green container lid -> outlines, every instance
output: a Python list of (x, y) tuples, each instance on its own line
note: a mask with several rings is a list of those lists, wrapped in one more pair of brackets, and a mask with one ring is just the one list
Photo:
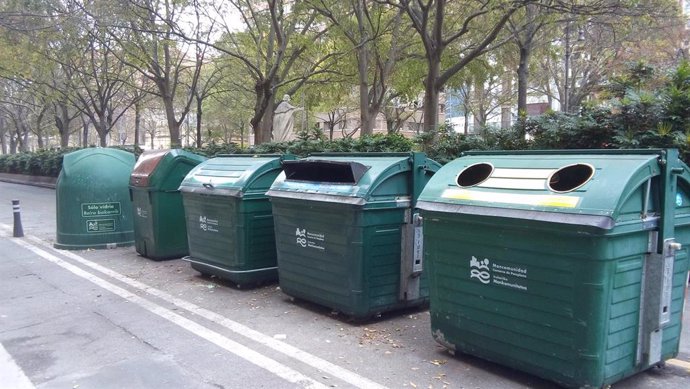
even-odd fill
[(220, 155), (202, 163), (188, 173), (179, 188), (181, 192), (212, 195), (244, 197), (249, 196), (265, 196), (266, 188), (269, 187), (274, 177), (270, 174), (279, 168), (282, 160), (295, 158), (288, 155), (284, 156), (274, 155)]
[[(610, 229), (626, 207), (626, 203), (639, 187), (660, 173), (658, 161), (661, 154), (653, 150), (637, 151), (564, 151), (554, 152), (513, 152), (473, 153), (448, 163), (432, 178), (420, 197), (419, 207), (423, 209), (448, 211), (458, 213), (540, 220), (570, 224), (581, 224)], [(690, 200), (681, 198), (677, 200), (686, 203)]]
[[(361, 205), (366, 203), (397, 202), (402, 206), (406, 206), (415, 201), (428, 179), (415, 179), (415, 174), (419, 172), (422, 176), (427, 172), (434, 172), (440, 168), (439, 164), (420, 153), (320, 153), (301, 160), (284, 162), (284, 172), (276, 179), (268, 193), (270, 197), (300, 198), (305, 194), (309, 194), (309, 199), (315, 201), (334, 202)], [(408, 174), (412, 170), (419, 170), (412, 174)]]
[(57, 233), (55, 247), (62, 249), (80, 249), (125, 246), (133, 244), (132, 210), (128, 187), (129, 180), (135, 161), (134, 154), (125, 151), (107, 148), (89, 148), (66, 154), (63, 159), (63, 167), (56, 184), (56, 193)]

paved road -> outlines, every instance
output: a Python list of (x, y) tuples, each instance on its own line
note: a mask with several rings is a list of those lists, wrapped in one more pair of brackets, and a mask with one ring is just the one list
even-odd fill
[[(131, 248), (69, 252), (52, 249), (55, 232), (54, 190), (0, 183), (0, 388), (254, 388), (327, 387), (350, 388), (555, 388), (550, 382), (468, 356), (453, 357), (435, 344), (429, 333), (428, 311), (414, 310), (387, 315), (375, 322), (354, 325), (338, 314), (307, 303), (291, 301), (275, 284), (252, 290), (240, 290), (214, 279), (201, 277), (182, 260), (159, 262), (143, 259)], [(680, 356), (664, 369), (654, 369), (618, 383), (614, 388), (673, 388), (690, 387), (690, 320), (686, 314)], [(25, 239), (12, 238), (11, 198), (21, 199)]]

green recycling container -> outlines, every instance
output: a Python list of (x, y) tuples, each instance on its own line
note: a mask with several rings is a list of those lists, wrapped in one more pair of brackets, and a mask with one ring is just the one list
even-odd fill
[(569, 387), (603, 387), (674, 357), (678, 352), (688, 266), (688, 245), (690, 241), (690, 174), (675, 150), (570, 151), (470, 153), (444, 166), (431, 180), (420, 197), (424, 232), (424, 252), (428, 267), (431, 290), (431, 330), (436, 341), (451, 350), (469, 354), (522, 370)]
[(158, 260), (183, 257), (188, 254), (188, 249), (185, 220), (182, 197), (179, 191), (179, 185), (192, 168), (206, 160), (206, 158), (183, 150), (174, 149), (172, 150), (155, 150), (144, 152), (139, 158), (130, 177), (130, 193), (133, 204), (133, 222), (136, 251), (141, 255), (151, 259)]
[(232, 282), (239, 286), (251, 286), (270, 281), (274, 281), (277, 277), (275, 241), (271, 205), (265, 193), (282, 170), (281, 161), (295, 158), (288, 155), (221, 155), (200, 164), (188, 174), (180, 186), (184, 204), (190, 255), (182, 259), (189, 261), (194, 269), (205, 275), (213, 275)]
[(334, 309), (354, 318), (365, 319), (387, 311), (421, 305), (428, 302), (428, 284), (424, 275), (421, 253), (421, 233), (414, 210), (417, 197), (428, 180), (440, 165), (421, 153), (317, 154), (302, 160), (284, 162), (284, 174), (278, 177), (268, 193), (273, 207), (278, 257), (279, 282), (282, 291), (289, 295)]
[(77, 250), (92, 248), (98, 249), (132, 245), (134, 241), (131, 203), (128, 190), (128, 183), (135, 161), (134, 154), (121, 150), (106, 148), (89, 148), (65, 154), (63, 158), (63, 166), (56, 183), (56, 216), (57, 230), (55, 247), (60, 249)]

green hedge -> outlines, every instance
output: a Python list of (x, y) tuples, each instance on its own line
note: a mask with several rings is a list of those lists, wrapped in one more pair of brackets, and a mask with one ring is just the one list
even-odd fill
[[(67, 148), (63, 149), (47, 149), (34, 152), (28, 152), (13, 154), (0, 155), (0, 173), (23, 174), (28, 175), (57, 177), (62, 170), (63, 155), (80, 149), (78, 148)], [(116, 147), (116, 148), (135, 153), (138, 157), (141, 151), (140, 149), (135, 150), (125, 147)]]
[(62, 167), (62, 159), (64, 154), (76, 150), (75, 148), (69, 148), (67, 149), (60, 149), (42, 150), (35, 152), (30, 152), (14, 154), (0, 155), (0, 172), (7, 173), (57, 177)]
[[(347, 138), (330, 141), (319, 138), (310, 137), (289, 142), (275, 143), (267, 143), (260, 145), (255, 148), (242, 150), (235, 143), (225, 144), (212, 143), (202, 148), (189, 147), (184, 149), (192, 152), (210, 157), (220, 154), (256, 154), (291, 153), (301, 157), (318, 152), (407, 152), (413, 150), (415, 142), (398, 134), (385, 135), (378, 134), (354, 139)], [(54, 149), (14, 154), (0, 155), (0, 172), (9, 173), (57, 177), (62, 167), (63, 155), (79, 148), (68, 148), (66, 149)], [(143, 151), (139, 148), (133, 149), (129, 147), (115, 147), (123, 150), (133, 152), (137, 157)]]
[(356, 138), (346, 138), (334, 140), (327, 140), (319, 133), (311, 132), (296, 140), (285, 142), (273, 142), (265, 143), (249, 149), (240, 149), (236, 143), (227, 143), (217, 144), (212, 142), (202, 148), (188, 147), (184, 150), (210, 157), (220, 154), (281, 154), (290, 153), (300, 157), (305, 157), (313, 153), (324, 152), (409, 152), (416, 147), (415, 141), (398, 134), (377, 134)]

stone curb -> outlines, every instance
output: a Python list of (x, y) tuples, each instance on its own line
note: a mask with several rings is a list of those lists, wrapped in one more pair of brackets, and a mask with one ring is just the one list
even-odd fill
[(20, 174), (0, 173), (0, 181), (13, 183), (18, 184), (29, 185), (47, 188), (55, 189), (56, 185), (57, 177), (35, 176)]

